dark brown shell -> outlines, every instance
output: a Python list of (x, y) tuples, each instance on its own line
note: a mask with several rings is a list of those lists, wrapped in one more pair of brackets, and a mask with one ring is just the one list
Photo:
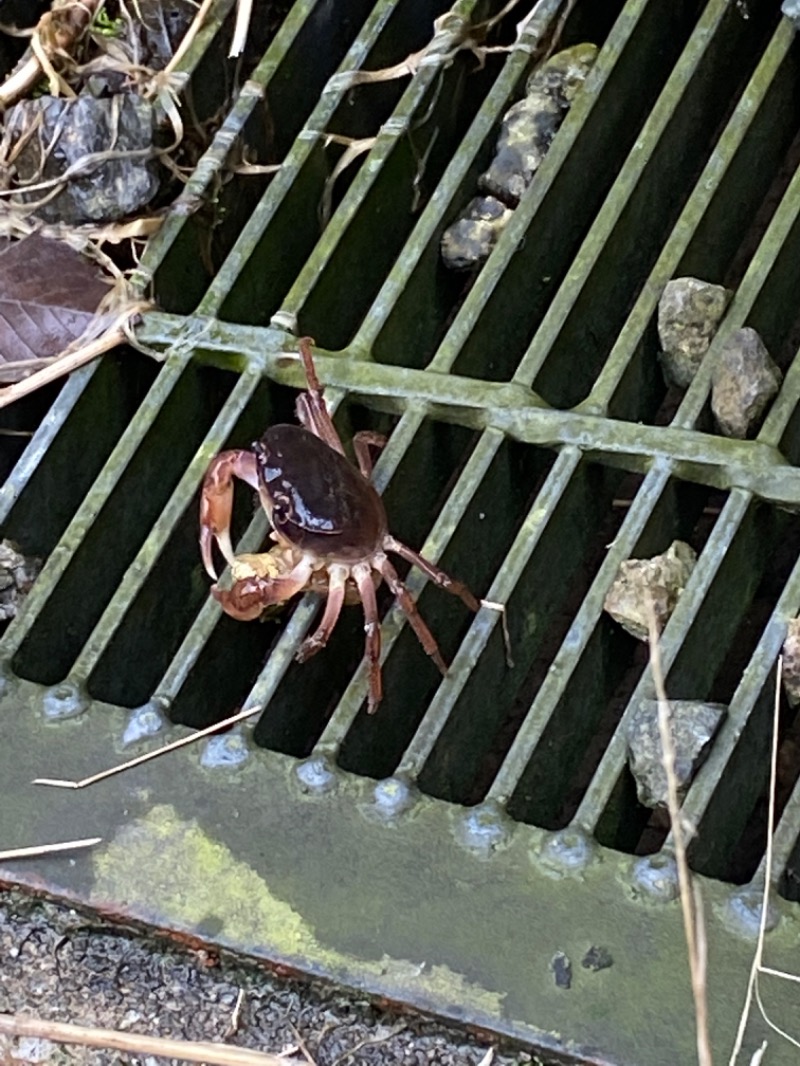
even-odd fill
[(375, 489), (347, 459), (305, 428), (283, 424), (271, 427), (253, 447), (271, 522), (277, 533), (294, 547), (310, 552), (327, 561), (351, 562), (371, 555), (380, 548), (387, 531), (385, 508)]

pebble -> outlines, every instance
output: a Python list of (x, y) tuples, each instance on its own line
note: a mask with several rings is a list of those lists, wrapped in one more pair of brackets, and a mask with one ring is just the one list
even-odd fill
[(648, 559), (631, 559), (623, 562), (604, 600), (604, 608), (628, 633), (642, 641), (649, 640), (649, 621), (650, 603), (655, 614), (657, 629), (661, 631), (671, 616), (695, 566), (697, 557), (691, 546), (676, 539), (665, 552)]
[(712, 340), (732, 294), (723, 287), (692, 277), (681, 277), (668, 282), (659, 301), (657, 316), (659, 340), (661, 347), (660, 359), (667, 383), (686, 389), (691, 383)]
[[(679, 798), (684, 795), (708, 752), (713, 739), (727, 711), (726, 705), (690, 700), (671, 700), (669, 704), (669, 720), (674, 756), (674, 768)], [(667, 778), (663, 762), (663, 748), (658, 718), (658, 700), (643, 700), (631, 716), (627, 732), (629, 766), (636, 783), (639, 802), (648, 808), (666, 808), (668, 804)]]
[(536, 67), (526, 83), (526, 95), (506, 111), (502, 119), (492, 160), (487, 170), (479, 177), (478, 186), (485, 195), (472, 199), (460, 217), (443, 232), (440, 245), (443, 262), (450, 269), (464, 271), (481, 265), (485, 262), (525, 191), (529, 187), (569, 109), (577, 92), (588, 74), (598, 54), (598, 47), (591, 43), (582, 43), (560, 51)]
[(711, 407), (720, 430), (727, 437), (745, 439), (757, 429), (768, 406), (780, 389), (782, 374), (771, 358), (759, 334), (749, 326), (733, 332), (718, 353), (712, 369)]

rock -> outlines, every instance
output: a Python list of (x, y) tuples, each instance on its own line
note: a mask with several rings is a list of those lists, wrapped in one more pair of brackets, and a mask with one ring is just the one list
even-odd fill
[(670, 280), (665, 287), (658, 305), (658, 330), (661, 347), (660, 358), (667, 382), (684, 389), (690, 385), (710, 344), (730, 298), (731, 293), (723, 287), (692, 277), (684, 277)]
[(530, 184), (536, 171), (541, 164), (566, 114), (566, 106), (559, 97), (536, 93), (515, 104), (504, 116), (494, 158), (488, 169), (479, 179), (480, 188), (500, 199), (511, 207), (515, 207)]
[(525, 98), (510, 108), (503, 117), (494, 158), (488, 169), (479, 180), (480, 187), (510, 207), (515, 207), (530, 184), (566, 114), (578, 89), (585, 79), (596, 58), (598, 49), (595, 45), (584, 43), (557, 53), (540, 66), (528, 79)]
[(487, 259), (497, 240), (512, 215), (512, 211), (495, 198), (489, 196), (476, 198), (471, 201), (464, 216), (444, 231), (441, 240), (441, 254), (445, 265), (454, 270), (466, 270), (483, 263)]
[(452, 270), (467, 270), (485, 261), (542, 161), (576, 94), (596, 59), (598, 47), (590, 43), (583, 43), (561, 51), (547, 60), (532, 73), (526, 84), (526, 96), (507, 111), (503, 118), (493, 160), (479, 180), (480, 189), (489, 195), (472, 199), (464, 214), (443, 233), (440, 247), (443, 263)]
[[(100, 98), (85, 94), (72, 99), (43, 96), (16, 104), (7, 114), (7, 133), (18, 142), (37, 123), (41, 123), (37, 132), (21, 149), (15, 161), (17, 179), (21, 182), (44, 181), (57, 178), (87, 156), (112, 150), (116, 153), (140, 153), (89, 165), (84, 175), (73, 178), (53, 197), (35, 209), (34, 214), (43, 221), (70, 225), (117, 220), (144, 208), (155, 195), (159, 185), (153, 153), (153, 106), (133, 93)], [(52, 189), (16, 193), (17, 202), (35, 203), (52, 193)]]
[[(650, 809), (667, 807), (667, 779), (663, 764), (663, 752), (658, 720), (658, 700), (643, 700), (629, 721), (627, 733), (629, 766), (636, 782), (638, 801)], [(707, 753), (712, 740), (727, 710), (726, 705), (690, 700), (670, 701), (670, 728), (675, 756), (674, 766), (679, 796), (683, 796)]]
[(8, 621), (14, 618), (41, 569), (39, 560), (26, 557), (19, 553), (11, 542), (4, 540), (0, 542), (0, 621)]
[(728, 437), (744, 439), (757, 428), (766, 409), (779, 390), (783, 375), (771, 358), (758, 333), (750, 327), (744, 327), (734, 332), (727, 340), (716, 357), (712, 372), (711, 406), (721, 432)]
[(782, 679), (789, 703), (793, 708), (800, 703), (800, 617), (788, 621), (787, 634), (782, 649)]
[(625, 630), (638, 639), (646, 641), (649, 636), (649, 619), (648, 600), (653, 603), (658, 631), (662, 630), (672, 613), (696, 564), (696, 552), (685, 542), (675, 540), (665, 552), (650, 559), (627, 560), (622, 563), (604, 602), (604, 608)]

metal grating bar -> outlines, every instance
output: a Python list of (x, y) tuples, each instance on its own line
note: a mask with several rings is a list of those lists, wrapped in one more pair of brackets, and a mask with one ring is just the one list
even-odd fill
[(680, 267), (713, 205), (724, 201), (724, 206), (715, 208), (717, 232), (723, 218), (737, 218), (738, 198), (732, 189), (725, 197), (721, 188), (724, 182), (731, 186), (730, 175), (754, 124), (770, 122), (775, 112), (764, 105), (772, 86), (790, 85), (788, 55), (793, 36), (790, 25), (783, 20), (778, 25), (772, 38), (704, 168), (616, 341), (588, 399), (581, 407), (604, 414), (615, 404), (624, 411), (636, 402), (634, 398), (623, 405), (615, 394), (624, 384), (624, 376), (631, 373), (630, 364), (636, 357), (636, 349), (655, 313), (659, 295), (668, 280), (683, 273)]
[(186, 341), (182, 352), (175, 354), (159, 376), (149, 395), (149, 401), (139, 418), (132, 423), (114, 450), (82, 506), (49, 558), (40, 580), (27, 598), (24, 607), (0, 641), (0, 654), (6, 657), (13, 656), (37, 616), (43, 608), (50, 593), (69, 563), (73, 552), (93, 522), (102, 504), (119, 480), (128, 462), (152, 425), (166, 399), (177, 383), (183, 368), (192, 357), (192, 345)]
[[(244, 407), (251, 398), (259, 381), (257, 377), (243, 374), (239, 379), (223, 411), (210, 430), (204, 443), (186, 470), (170, 499), (132, 563), (113, 598), (109, 603), (84, 646), (71, 672), (71, 679), (77, 686), (85, 683), (114, 635), (132, 601), (152, 569), (160, 550), (196, 492), (196, 486)], [(260, 536), (251, 541), (257, 548), (263, 540), (266, 531), (263, 520), (258, 523)]]
[[(732, 15), (730, 5), (721, 0), (707, 5), (680, 58), (648, 118), (576, 258), (581, 270), (570, 272), (549, 307), (540, 326), (515, 374), (514, 379), (529, 384), (535, 381), (601, 256), (610, 254), (610, 242), (624, 212), (630, 208), (632, 200), (646, 191), (651, 172), (658, 169), (658, 181), (675, 182), (672, 174), (664, 173), (666, 161), (673, 160), (685, 170), (690, 159), (694, 167), (694, 142), (679, 153), (672, 147), (670, 139), (686, 138), (690, 130), (693, 136), (702, 138), (708, 119), (704, 123), (703, 106), (712, 118), (717, 110), (711, 103), (703, 75), (702, 65), (708, 62), (708, 53), (735, 49), (736, 36), (743, 33), (742, 19)], [(678, 116), (685, 116), (681, 129), (675, 130)], [(665, 197), (654, 200), (665, 206), (673, 207)], [(685, 181), (679, 179), (675, 184), (684, 185)], [(606, 277), (605, 290), (611, 287)]]

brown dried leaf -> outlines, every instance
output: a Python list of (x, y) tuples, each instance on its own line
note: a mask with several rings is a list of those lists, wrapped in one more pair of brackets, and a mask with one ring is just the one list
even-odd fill
[[(85, 333), (90, 325), (97, 325), (99, 333), (105, 323), (97, 317), (98, 307), (110, 288), (95, 267), (83, 256), (65, 243), (35, 234), (22, 241), (0, 240), (0, 375), (4, 381), (19, 380), (38, 365), (35, 361), (29, 369), (24, 363), (50, 358), (60, 354)], [(15, 364), (6, 367), (7, 373), (2, 373), (4, 364)]]

